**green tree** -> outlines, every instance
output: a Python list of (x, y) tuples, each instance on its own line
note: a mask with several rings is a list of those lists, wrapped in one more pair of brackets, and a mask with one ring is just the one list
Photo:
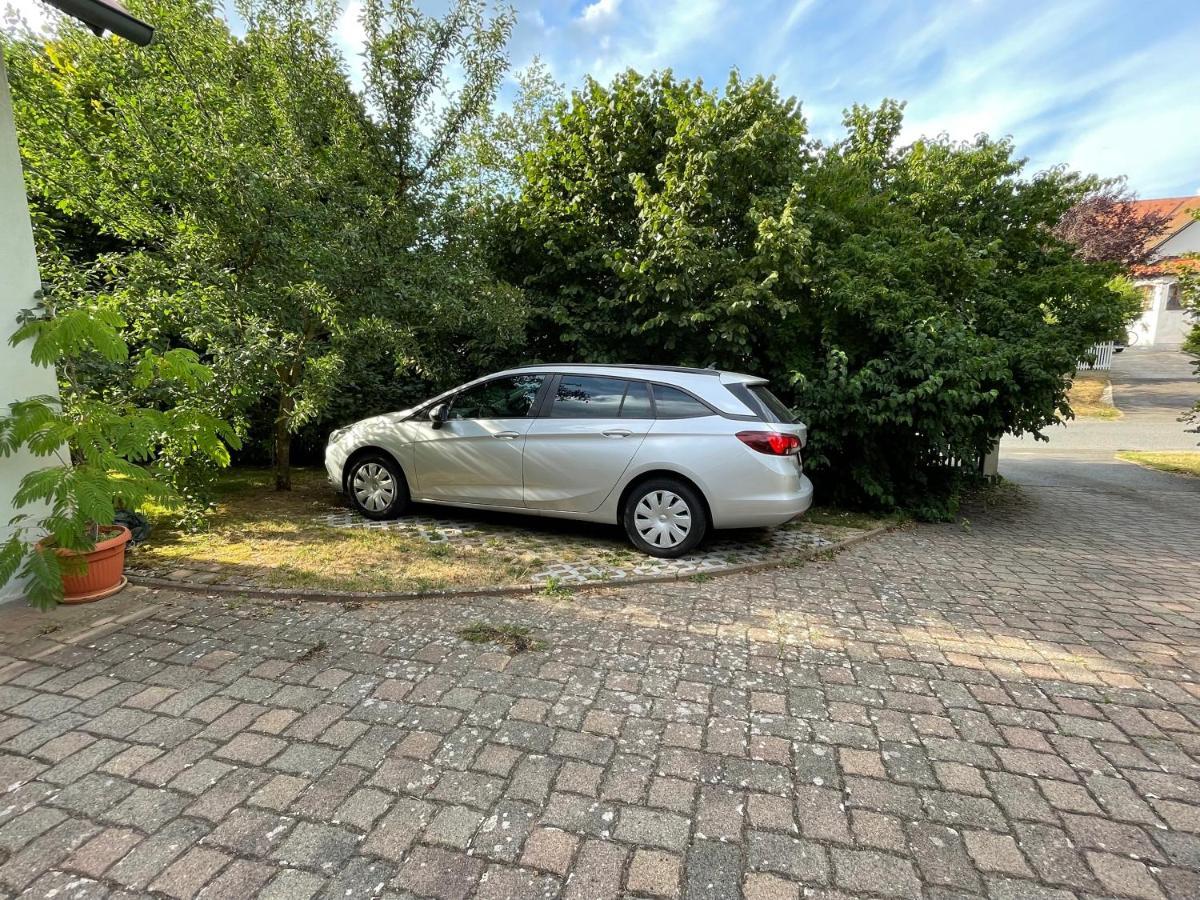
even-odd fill
[[(444, 170), (464, 131), (487, 106), (504, 69), (503, 46), (512, 23), (509, 10), (489, 19), (481, 0), (457, 0), (443, 18), (426, 16), (407, 0), (370, 0), (364, 9), (366, 75), (363, 95), (354, 92), (332, 35), (339, 8), (333, 1), (248, 0), (237, 6), (246, 34), (236, 37), (208, 0), (148, 0), (133, 7), (157, 26), (156, 40), (148, 49), (100, 41), (69, 19), (59, 19), (47, 43), (27, 34), (6, 40), (23, 155), (34, 200), (55, 210), (54, 216), (85, 220), (120, 246), (104, 258), (105, 279), (137, 345), (194, 347), (210, 361), (215, 374), (209, 397), (228, 415), (268, 408), (277, 487), (288, 489), (292, 435), (327, 406), (350, 355), (384, 347), (395, 366), (429, 378), (446, 377), (469, 353), (484, 355), (519, 332), (520, 310), (515, 293), (490, 277), (480, 258), (477, 235), (456, 227), (465, 213), (446, 185)], [(462, 78), (458, 92), (445, 87), (451, 70)]]
[(542, 357), (707, 365), (767, 374), (811, 426), (807, 458), (826, 499), (908, 507), (935, 518), (953, 511), (960, 470), (948, 462), (977, 460), (1003, 432), (1037, 432), (1069, 411), (1065, 389), (1078, 361), (1092, 344), (1117, 332), (1133, 312), (1124, 296), (1106, 287), (1116, 267), (1080, 259), (1051, 229), (1094, 182), (1057, 170), (1027, 178), (1008, 141), (935, 139), (900, 145), (901, 105), (847, 111), (845, 138), (827, 147), (810, 140), (796, 101), (782, 98), (770, 80), (732, 77), (722, 93), (663, 73), (645, 77), (629, 71), (606, 87), (591, 80), (555, 113), (542, 146), (524, 158), (520, 194), (500, 212), (493, 259), (501, 274), (525, 288), (531, 307), (531, 344)]

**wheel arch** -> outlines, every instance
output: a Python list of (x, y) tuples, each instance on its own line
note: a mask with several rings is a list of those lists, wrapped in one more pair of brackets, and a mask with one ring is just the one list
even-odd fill
[(714, 527), (711, 507), (708, 499), (704, 491), (696, 481), (688, 476), (675, 470), (661, 468), (657, 468), (640, 473), (629, 481), (622, 490), (616, 507), (616, 524), (620, 526), (623, 522), (626, 503), (630, 495), (642, 484), (656, 478), (668, 478), (680, 481), (695, 491), (704, 507), (704, 512), (710, 529)]
[(377, 445), (365, 445), (354, 450), (347, 458), (342, 467), (341, 478), (341, 485), (343, 493), (348, 493), (348, 478), (353, 465), (363, 457), (375, 455), (382, 455), (394, 462), (405, 482), (405, 486), (411, 497), (411, 480), (402, 462), (397, 458), (396, 454), (385, 448)]

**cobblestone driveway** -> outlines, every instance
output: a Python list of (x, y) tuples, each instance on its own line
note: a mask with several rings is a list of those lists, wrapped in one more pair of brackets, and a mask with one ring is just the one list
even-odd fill
[[(777, 897), (1200, 897), (1200, 535), (1195, 494), (1110, 495), (1041, 488), (1000, 511), (971, 513), (971, 526), (924, 526), (886, 536), (825, 562), (749, 576), (576, 596), (364, 607), (241, 605), (161, 593), (147, 618), (7, 671), (0, 696), (0, 892), (66, 897), (156, 893), (180, 897), (430, 896), (445, 897)], [(476, 621), (529, 624), (548, 646), (516, 656), (458, 640), (456, 630)], [(25, 659), (53, 647), (45, 637), (0, 650)]]

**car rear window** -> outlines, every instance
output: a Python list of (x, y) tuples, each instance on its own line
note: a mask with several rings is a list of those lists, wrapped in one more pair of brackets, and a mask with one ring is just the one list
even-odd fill
[(727, 385), (731, 393), (748, 406), (762, 421), (786, 424), (794, 424), (797, 420), (790, 408), (774, 395), (765, 384), (746, 385), (742, 384)]
[(653, 393), (656, 417), (660, 419), (701, 417), (713, 415), (712, 410), (698, 400), (683, 391), (673, 387), (659, 384), (653, 384)]

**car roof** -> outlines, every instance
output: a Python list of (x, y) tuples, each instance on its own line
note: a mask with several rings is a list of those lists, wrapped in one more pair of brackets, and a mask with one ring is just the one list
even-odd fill
[[(709, 368), (627, 363), (621, 364), (556, 363), (520, 366), (505, 372), (547, 372), (606, 375), (617, 377), (638, 377), (670, 384), (675, 383), (681, 384), (692, 383), (695, 376), (719, 379), (721, 383), (766, 383), (766, 379), (753, 375)], [(680, 378), (671, 376), (685, 376)]]

